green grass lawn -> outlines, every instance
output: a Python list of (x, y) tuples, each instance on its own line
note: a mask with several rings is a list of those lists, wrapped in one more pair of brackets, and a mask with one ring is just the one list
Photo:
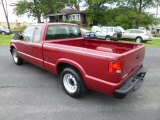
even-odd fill
[[(12, 40), (13, 36), (11, 35), (0, 35), (0, 46), (8, 46), (9, 45), (11, 40)], [(148, 43), (142, 43), (144, 44), (148, 47), (160, 47), (160, 39), (154, 39), (151, 41), (146, 42)], [(135, 43), (136, 42), (126, 41), (120, 41), (123, 42)]]
[[(148, 43), (141, 43), (148, 47), (160, 47), (160, 39), (154, 39), (151, 41), (146, 42)], [(134, 43), (136, 42), (130, 41), (121, 41), (123, 42)]]
[(8, 46), (9, 45), (11, 40), (12, 40), (13, 36), (11, 35), (0, 35), (0, 46)]

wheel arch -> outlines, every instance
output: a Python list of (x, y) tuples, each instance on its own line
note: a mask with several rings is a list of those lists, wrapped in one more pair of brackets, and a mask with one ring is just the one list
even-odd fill
[(110, 38), (111, 41), (111, 36), (110, 35), (106, 35), (105, 38), (106, 40), (107, 37)]
[(12, 55), (12, 51), (14, 48), (17, 49), (15, 45), (10, 45), (10, 51)]
[(80, 73), (84, 80), (86, 74), (84, 70), (80, 64), (72, 60), (68, 59), (62, 59), (58, 60), (58, 62), (56, 64), (56, 71), (59, 76), (61, 73), (65, 68), (70, 67), (75, 69)]
[(140, 36), (138, 36), (134, 39), (136, 40), (137, 38), (141, 38), (142, 40), (144, 39)]

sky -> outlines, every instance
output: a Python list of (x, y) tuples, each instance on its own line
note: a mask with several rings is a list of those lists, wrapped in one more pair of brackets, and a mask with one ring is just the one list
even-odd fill
[[(30, 17), (29, 19), (28, 17), (25, 13), (25, 15), (17, 16), (13, 13), (14, 6), (11, 6), (11, 4), (18, 1), (19, 0), (6, 0), (7, 1), (8, 5), (7, 3), (8, 12), (9, 22), (16, 22), (16, 21), (24, 23), (22, 22), (37, 22), (33, 19), (35, 18)], [(1, 2), (0, 0), (0, 22), (6, 22), (6, 20), (5, 16)], [(4, 1), (6, 1), (4, 0), (2, 0)]]
[[(30, 22), (35, 22), (37, 21), (33, 19), (35, 18), (30, 17), (29, 19), (28, 17), (25, 13), (25, 15), (17, 16), (13, 13), (14, 6), (10, 6), (11, 4), (18, 1), (19, 0), (6, 0), (7, 1), (8, 5), (7, 4), (8, 12), (9, 22), (16, 22), (16, 21), (20, 22), (24, 23), (22, 22), (27, 22), (32, 23)], [(0, 2), (0, 22), (5, 22), (6, 21), (2, 5)], [(148, 9), (145, 11), (152, 13), (152, 14), (156, 13), (156, 9), (154, 8), (150, 8), (152, 9)], [(160, 18), (160, 6), (158, 11), (159, 13), (158, 17), (159, 16)], [(6, 1), (4, 0), (2, 0), (4, 1)]]

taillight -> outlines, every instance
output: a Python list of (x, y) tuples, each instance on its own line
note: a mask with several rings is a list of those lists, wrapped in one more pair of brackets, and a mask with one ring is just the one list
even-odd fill
[(119, 74), (122, 73), (123, 66), (123, 62), (121, 61), (113, 61), (109, 63), (109, 68), (108, 69), (110, 73), (115, 73)]

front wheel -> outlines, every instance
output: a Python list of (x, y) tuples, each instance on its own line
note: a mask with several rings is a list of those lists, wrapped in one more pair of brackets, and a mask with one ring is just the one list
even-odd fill
[(23, 59), (20, 58), (17, 53), (16, 49), (14, 48), (12, 51), (12, 53), (13, 61), (16, 63), (14, 64), (21, 65), (23, 64)]
[(76, 69), (72, 68), (65, 68), (61, 74), (60, 79), (61, 77), (61, 83), (64, 90), (69, 96), (76, 98), (81, 96), (85, 93), (86, 89), (86, 88), (81, 75), (80, 74)]

